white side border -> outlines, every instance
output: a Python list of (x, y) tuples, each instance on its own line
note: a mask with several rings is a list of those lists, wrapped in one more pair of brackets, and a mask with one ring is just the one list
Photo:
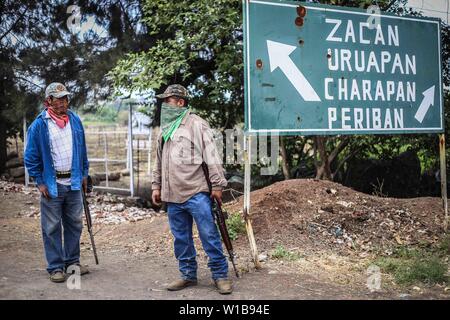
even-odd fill
[(250, 132), (251, 130), (251, 123), (252, 125), (251, 118), (251, 84), (250, 71), (251, 67), (250, 58), (250, 51), (249, 28), (249, 21), (250, 17), (249, 13), (250, 1), (246, 4), (246, 30), (247, 34), (246, 37), (247, 41), (246, 45), (247, 55), (247, 97), (248, 101), (247, 105), (248, 109), (248, 128)]
[[(441, 51), (440, 28), (440, 21), (434, 21), (397, 16), (382, 16), (383, 18), (387, 18), (416, 21), (427, 23), (435, 23), (437, 27), (438, 41), (439, 70), (440, 104), (440, 127), (436, 128), (408, 128), (386, 129), (350, 129), (352, 130), (344, 129), (268, 129), (261, 129), (253, 130), (251, 127), (251, 97), (250, 58), (250, 43), (249, 39), (250, 31), (250, 24), (249, 22), (250, 18), (249, 11), (250, 3), (287, 7), (298, 7), (298, 5), (282, 3), (267, 2), (256, 0), (249, 0), (246, 6), (246, 16), (247, 20), (246, 22), (247, 26), (246, 30), (247, 46), (247, 75), (248, 107), (248, 128), (250, 133), (279, 132), (315, 132), (338, 131), (378, 131), (413, 130), (417, 131), (430, 130), (444, 130), (442, 108), (443, 104), (442, 99), (442, 70)], [(335, 9), (331, 9), (315, 7), (311, 7), (306, 5), (304, 7), (310, 10), (341, 12), (353, 14), (370, 16), (372, 14), (361, 12), (357, 12)]]

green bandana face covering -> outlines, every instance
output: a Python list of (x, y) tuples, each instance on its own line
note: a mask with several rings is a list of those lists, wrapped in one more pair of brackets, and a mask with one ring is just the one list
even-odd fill
[(173, 106), (167, 103), (162, 103), (161, 110), (161, 124), (162, 134), (165, 141), (173, 137), (173, 135), (178, 128), (181, 122), (188, 110), (188, 108), (182, 108)]

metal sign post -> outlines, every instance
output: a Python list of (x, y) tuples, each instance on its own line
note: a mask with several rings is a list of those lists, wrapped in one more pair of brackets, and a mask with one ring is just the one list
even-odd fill
[(128, 158), (130, 174), (130, 189), (131, 197), (134, 197), (134, 185), (133, 154), (133, 140), (132, 119), (132, 103), (129, 103), (128, 106), (129, 110), (128, 119)]
[(444, 214), (445, 214), (444, 223), (444, 228), (446, 232), (448, 229), (449, 218), (448, 213), (448, 208), (447, 189), (446, 166), (446, 153), (445, 138), (445, 134), (440, 134), (439, 137), (440, 137), (439, 141), (440, 157), (440, 166), (441, 188), (441, 194), (443, 202)]
[(104, 150), (104, 155), (105, 163), (104, 161), (105, 174), (106, 184), (105, 182), (107, 189), (109, 186), (109, 178), (108, 157), (108, 144), (106, 134), (104, 130), (103, 132)]
[[(23, 153), (25, 159), (25, 154), (27, 143), (27, 122), (26, 117), (24, 114), (23, 121), (23, 134), (24, 138), (23, 145)], [(26, 166), (24, 166), (25, 170), (25, 186), (28, 187), (30, 182), (29, 179), (29, 174), (27, 169)]]
[(149, 129), (149, 133), (148, 148), (148, 157), (147, 161), (148, 161), (147, 171), (147, 175), (150, 176), (151, 176), (151, 170), (152, 170), (151, 166), (152, 148), (152, 138), (153, 128), (152, 125)]
[(244, 164), (245, 168), (244, 179), (244, 205), (243, 214), (246, 226), (247, 235), (248, 237), (253, 260), (256, 268), (260, 268), (261, 267), (258, 256), (258, 251), (255, 239), (251, 222), (250, 211), (250, 198), (251, 192), (250, 188), (251, 180), (251, 156), (252, 152), (251, 147), (251, 142), (252, 138), (249, 134), (244, 137)]

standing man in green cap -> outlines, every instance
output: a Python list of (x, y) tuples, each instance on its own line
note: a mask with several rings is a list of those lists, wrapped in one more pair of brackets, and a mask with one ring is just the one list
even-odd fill
[[(174, 251), (179, 264), (181, 278), (171, 283), (167, 288), (170, 291), (180, 290), (197, 284), (197, 270), (196, 253), (192, 232), (193, 222), (195, 220), (203, 248), (208, 256), (208, 266), (212, 273), (212, 278), (220, 294), (230, 294), (232, 290), (232, 284), (228, 277), (228, 263), (223, 251), (220, 235), (215, 224), (211, 206), (213, 197), (221, 204), (222, 198), (222, 190), (227, 184), (219, 155), (216, 148), (212, 132), (207, 122), (187, 109), (188, 95), (187, 89), (177, 83), (169, 86), (163, 94), (157, 95), (158, 99), (163, 99), (161, 110), (161, 133), (158, 138), (157, 158), (152, 181), (152, 200), (157, 205), (162, 201), (166, 202), (169, 222), (174, 239)], [(210, 195), (205, 174), (202, 167), (202, 162), (207, 163), (212, 190)]]
[(50, 275), (50, 280), (54, 282), (64, 282), (66, 270), (72, 271), (78, 267), (81, 275), (89, 272), (86, 267), (80, 265), (80, 240), (82, 229), (82, 212), (83, 208), (81, 188), (86, 191), (89, 166), (87, 156), (84, 130), (80, 118), (73, 112), (69, 110), (69, 93), (63, 84), (54, 82), (46, 88), (44, 104), (45, 108), (32, 123), (28, 130), (28, 137), (24, 160), (29, 175), (33, 177), (41, 194), (40, 206), (41, 212), (41, 223), (45, 254), (48, 265), (47, 270)]

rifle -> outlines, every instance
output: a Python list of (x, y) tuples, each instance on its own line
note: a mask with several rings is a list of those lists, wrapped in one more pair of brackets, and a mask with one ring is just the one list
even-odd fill
[[(92, 247), (95, 259), (95, 261), (97, 265), (99, 264), (96, 249), (92, 227), (92, 220), (90, 212), (89, 205), (86, 199), (86, 195), (84, 190), (82, 187), (82, 193), (83, 203), (86, 221)], [(92, 180), (90, 176), (88, 176), (87, 181), (87, 193), (91, 192), (93, 187), (92, 184)]]
[[(226, 223), (226, 219), (228, 219), (228, 215), (227, 212), (222, 210), (221, 206), (217, 200), (217, 199), (213, 198), (212, 206), (212, 210), (213, 216), (219, 229), (222, 239), (227, 250), (229, 254), (229, 258), (233, 266), (236, 275), (239, 279), (239, 275), (234, 261), (235, 255), (233, 251), (232, 243), (227, 229)], [(212, 187), (211, 182), (209, 178), (209, 171), (206, 163), (202, 161), (202, 168), (204, 172), (210, 193), (211, 195)]]

